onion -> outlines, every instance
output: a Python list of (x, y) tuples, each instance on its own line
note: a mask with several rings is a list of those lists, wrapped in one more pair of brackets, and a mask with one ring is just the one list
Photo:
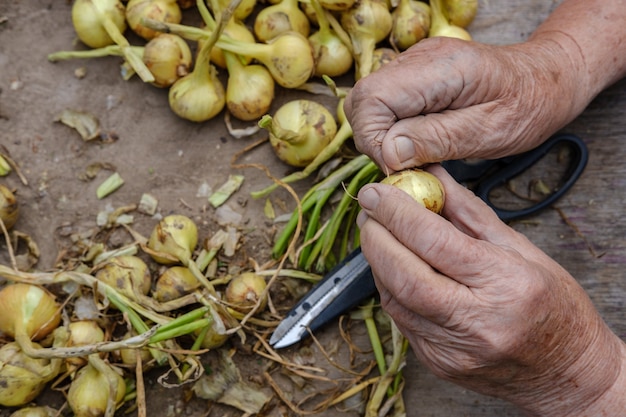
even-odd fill
[(418, 169), (411, 169), (395, 173), (383, 179), (381, 183), (394, 186), (406, 192), (416, 201), (428, 209), (436, 213), (440, 213), (443, 209), (445, 201), (445, 192), (443, 186), (437, 177), (424, 170)]
[(369, 74), (372, 67), (372, 55), (377, 43), (385, 39), (391, 31), (393, 23), (392, 18), (387, 5), (381, 0), (359, 0), (353, 7), (345, 11), (341, 15), (341, 24), (346, 31), (350, 35), (356, 60), (356, 72), (355, 77), (357, 80)]
[[(25, 353), (17, 342), (9, 342), (0, 348), (0, 405), (7, 407), (12, 407), (26, 404), (35, 399), (43, 390), (48, 382), (57, 376), (60, 370), (61, 360), (38, 359), (32, 358)], [(37, 349), (42, 349), (39, 344), (33, 342), (33, 347)]]
[[(251, 30), (241, 22), (231, 18), (224, 29), (223, 35), (231, 39), (245, 43), (254, 44), (256, 40)], [(226, 60), (222, 50), (217, 45), (212, 48), (210, 58), (212, 63), (221, 68), (227, 68)], [(247, 64), (253, 60), (248, 57), (240, 57), (243, 62)], [(206, 40), (201, 38), (198, 42), (198, 48), (201, 49), (202, 45)]]
[(297, 32), (286, 32), (265, 43), (259, 43), (249, 44), (223, 38), (216, 44), (221, 48), (243, 56), (254, 58), (266, 66), (278, 84), (286, 88), (296, 88), (305, 83), (313, 74), (315, 65), (312, 48), (307, 38)]
[(90, 361), (86, 366), (80, 369), (71, 384), (67, 396), (67, 401), (74, 414), (75, 417), (90, 417), (107, 415), (107, 410), (110, 403), (117, 405), (121, 404), (125, 396), (126, 384), (123, 378), (107, 364), (103, 362), (101, 364), (101, 369), (97, 369)]
[(231, 114), (238, 119), (245, 121), (256, 120), (269, 111), (274, 98), (275, 82), (267, 68), (265, 66), (254, 64), (245, 65), (241, 61), (241, 57), (230, 52), (224, 52), (229, 75), (226, 90), (226, 105)]
[[(239, 5), (235, 9), (233, 16), (237, 21), (243, 21), (253, 12), (257, 2), (256, 0), (242, 0)], [(230, 4), (230, 0), (218, 0), (219, 7), (223, 10)]]
[[(147, 363), (152, 360), (152, 355), (148, 348), (143, 347), (141, 348), (123, 348), (118, 350), (119, 358), (122, 363), (127, 365), (137, 366), (137, 351), (143, 364)], [(122, 340), (126, 340), (130, 338), (136, 336), (136, 334), (126, 333), (122, 339)]]
[(153, 296), (155, 299), (161, 302), (167, 302), (181, 297), (193, 291), (198, 288), (200, 284), (191, 271), (187, 267), (181, 266), (174, 266), (165, 270), (156, 281)]
[(393, 26), (391, 32), (391, 42), (401, 50), (405, 50), (419, 41), (427, 37), (430, 27), (430, 9), (429, 5), (421, 1), (415, 0), (400, 0), (399, 5), (392, 11)]
[(357, 0), (320, 0), (321, 6), (325, 9), (335, 11), (342, 11), (350, 9), (354, 4)]
[(264, 277), (253, 272), (245, 272), (236, 276), (229, 282), (224, 295), (226, 301), (236, 310), (245, 313), (251, 311), (254, 306), (259, 302), (258, 312), (262, 311), (267, 306), (267, 297), (264, 293), (267, 285)]
[(29, 346), (31, 340), (41, 340), (59, 326), (61, 319), (61, 311), (52, 294), (41, 287), (32, 284), (20, 283), (8, 284), (0, 290), (0, 331), (15, 339), (23, 349)]
[[(101, 342), (105, 340), (104, 330), (93, 320), (81, 320), (79, 321), (71, 322), (68, 326), (70, 334), (67, 344), (67, 347), (91, 345)], [(82, 357), (71, 357), (66, 359), (70, 373), (85, 365), (88, 361)]]
[(310, 100), (300, 99), (287, 102), (278, 109), (273, 117), (267, 115), (263, 117), (259, 123), (261, 127), (269, 131), (269, 138), (276, 155), (287, 164), (297, 167), (305, 167), (331, 142), (337, 131), (337, 124), (332, 114), (321, 104)]
[(151, 287), (151, 275), (147, 265), (141, 258), (133, 255), (122, 255), (111, 258), (103, 264), (98, 267), (95, 274), (96, 278), (117, 290), (122, 294), (134, 301), (138, 301), (140, 298), (139, 294), (144, 295), (148, 294)]
[(160, 220), (153, 229), (147, 243), (150, 255), (156, 262), (167, 265), (181, 262), (185, 265), (189, 263), (193, 252), (197, 244), (198, 238), (198, 233), (196, 224), (189, 218), (183, 215), (169, 215)]
[(92, 48), (101, 48), (115, 43), (121, 47), (124, 58), (131, 66), (144, 82), (153, 82), (154, 78), (139, 56), (130, 46), (122, 34), (126, 30), (125, 7), (119, 0), (76, 0), (72, 7), (72, 21), (78, 37), (83, 43)]
[(173, 34), (161, 34), (147, 42), (144, 48), (143, 61), (154, 76), (155, 80), (153, 85), (164, 88), (173, 85), (180, 78), (188, 74), (193, 64), (191, 51), (186, 41), (182, 38)]
[(428, 37), (449, 37), (467, 40), (471, 40), (471, 35), (463, 28), (450, 23), (443, 8), (442, 0), (430, 0), (431, 14), (431, 27)]
[(268, 41), (283, 33), (292, 31), (297, 32), (306, 37), (310, 32), (310, 24), (306, 15), (298, 6), (298, 0), (281, 0), (280, 2), (263, 8), (257, 15), (254, 22), (254, 32), (258, 40), (264, 42)]
[(159, 33), (142, 25), (140, 21), (144, 18), (148, 18), (163, 22), (176, 23), (180, 23), (182, 19), (182, 15), (181, 10), (176, 0), (129, 0), (126, 6), (126, 10), (125, 14), (127, 22), (131, 29), (137, 34), (146, 40), (150, 40), (157, 36)]
[(347, 46), (330, 26), (326, 13), (318, 0), (312, 0), (311, 3), (314, 9), (316, 17), (319, 27), (318, 31), (309, 36), (309, 40), (313, 49), (315, 60), (315, 68), (314, 75), (320, 77), (324, 75), (331, 77), (336, 77), (345, 74), (352, 68), (353, 62), (352, 50)]
[(4, 185), (0, 184), (0, 218), (4, 224), (5, 228), (8, 230), (12, 228), (17, 221), (19, 213), (18, 203), (16, 198), (12, 191)]
[(394, 50), (390, 48), (381, 47), (375, 49), (373, 55), (373, 60), (371, 72), (374, 72), (378, 70), (383, 66), (390, 62), (398, 56), (398, 53)]
[(16, 411), (12, 413), (9, 417), (55, 417), (59, 415), (59, 411), (47, 406), (32, 406), (30, 407), (23, 407)]
[(446, 13), (451, 24), (465, 28), (471, 23), (477, 14), (478, 6), (478, 0), (444, 0), (444, 5)]

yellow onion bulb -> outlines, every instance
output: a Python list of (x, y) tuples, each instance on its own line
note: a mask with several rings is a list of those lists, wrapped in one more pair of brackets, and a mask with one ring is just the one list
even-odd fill
[(53, 295), (46, 290), (39, 286), (25, 283), (15, 283), (4, 286), (0, 291), (0, 331), (13, 338), (20, 332), (33, 340), (41, 340), (59, 326), (61, 319), (61, 311)]
[(141, 22), (143, 18), (155, 20), (161, 22), (179, 24), (182, 19), (182, 14), (181, 9), (176, 0), (129, 0), (126, 6), (126, 19), (132, 31), (146, 40), (151, 40), (161, 33), (144, 26)]
[(448, 37), (466, 40), (472, 40), (471, 36), (468, 31), (461, 27), (451, 23), (448, 19), (443, 8), (442, 0), (430, 0), (431, 16), (431, 25), (428, 37)]
[(320, 77), (325, 75), (329, 77), (337, 77), (345, 74), (352, 68), (354, 61), (353, 56), (350, 50), (336, 34), (331, 28), (327, 30), (319, 30), (309, 36), (315, 59), (315, 68), (314, 75)]
[(320, 0), (320, 3), (324, 9), (335, 11), (344, 11), (350, 9), (356, 2), (356, 0)]
[(11, 190), (7, 187), (1, 184), (0, 185), (0, 218), (4, 224), (5, 228), (8, 230), (12, 228), (17, 221), (19, 213), (19, 209), (17, 200), (15, 196)]
[(473, 21), (477, 13), (478, 7), (478, 0), (444, 0), (444, 9), (450, 23), (460, 27), (465, 28)]
[(375, 72), (394, 59), (398, 56), (398, 52), (390, 48), (381, 47), (375, 49), (373, 53), (372, 66), (371, 72)]
[(147, 244), (148, 249), (151, 250), (150, 255), (156, 262), (167, 265), (181, 262), (186, 265), (189, 261), (198, 241), (198, 232), (196, 224), (188, 217), (183, 215), (173, 214), (165, 217), (159, 221), (152, 231)]
[[(44, 389), (48, 381), (54, 378), (58, 375), (58, 369), (51, 372), (50, 360), (46, 359), (32, 358), (25, 354), (16, 342), (9, 342), (0, 348), (0, 405), (7, 407), (12, 407), (24, 405), (35, 399)], [(34, 348), (41, 348), (40, 344), (34, 343)]]
[(194, 333), (196, 338), (200, 338), (200, 346), (205, 349), (216, 349), (222, 346), (229, 339), (232, 334), (227, 332), (229, 319), (225, 318), (216, 311), (216, 309), (211, 309), (210, 313), (213, 319), (208, 328), (198, 330)]
[(281, 0), (280, 2), (263, 8), (257, 15), (254, 22), (254, 33), (259, 41), (266, 42), (286, 32), (296, 32), (306, 37), (310, 34), (310, 23), (308, 18), (304, 12), (298, 7), (298, 0)]
[[(125, 365), (131, 366), (135, 366), (137, 363), (137, 352), (139, 352), (139, 356), (141, 360), (142, 365), (146, 365), (150, 361), (152, 360), (152, 356), (148, 348), (143, 347), (141, 348), (124, 348), (120, 349), (116, 352), (119, 356), (120, 361)], [(127, 339), (131, 337), (136, 336), (136, 334), (128, 333), (124, 335), (123, 339)]]
[(429, 5), (421, 1), (415, 0), (400, 0), (399, 5), (393, 10), (392, 14), (393, 24), (390, 37), (392, 43), (401, 50), (407, 49), (421, 40), (427, 37), (430, 29), (431, 18), (430, 17), (430, 9)]
[(253, 272), (245, 272), (232, 278), (227, 287), (224, 294), (225, 300), (232, 308), (238, 311), (246, 313), (252, 310), (255, 305), (259, 304), (257, 312), (263, 311), (267, 304), (267, 295), (264, 293), (267, 285), (264, 277)]
[(155, 79), (153, 85), (162, 88), (169, 87), (180, 78), (188, 74), (193, 64), (193, 57), (189, 46), (185, 40), (177, 35), (164, 33), (147, 42), (144, 48), (143, 60), (147, 67), (153, 75)]
[(239, 120), (246, 121), (256, 120), (268, 112), (274, 99), (275, 82), (269, 71), (265, 66), (254, 64), (245, 65), (239, 62), (240, 57), (227, 52), (226, 56), (229, 75), (226, 88), (226, 105), (230, 113)]
[[(103, 330), (95, 320), (81, 320), (79, 321), (71, 322), (68, 327), (70, 333), (67, 347), (91, 345), (105, 341), (105, 335)], [(66, 361), (73, 370), (74, 370), (86, 364), (86, 359), (83, 357), (71, 357), (66, 359)]]
[(436, 176), (426, 171), (419, 169), (409, 169), (392, 174), (381, 181), (381, 183), (394, 186), (408, 193), (414, 200), (434, 213), (440, 213), (443, 209), (445, 201), (445, 191), (442, 184)]
[(68, 403), (75, 417), (85, 417), (104, 416), (107, 408), (107, 403), (110, 396), (111, 386), (107, 377), (109, 374), (114, 380), (115, 396), (114, 400), (115, 404), (121, 404), (125, 396), (126, 384), (123, 378), (116, 372), (112, 369), (106, 374), (102, 373), (89, 363), (78, 371), (75, 378), (71, 383), (67, 396)]
[(187, 267), (181, 266), (173, 266), (166, 269), (157, 279), (155, 284), (155, 288), (152, 294), (155, 299), (160, 302), (167, 302), (181, 297), (199, 288), (200, 283), (192, 272)]
[(124, 32), (127, 26), (125, 14), (125, 6), (118, 0), (76, 0), (72, 6), (71, 15), (74, 28), (79, 39), (86, 45), (92, 48), (99, 48), (114, 44), (114, 40), (112, 39), (102, 23), (101, 14), (106, 16), (118, 28), (120, 33)]
[(46, 406), (30, 406), (28, 407), (23, 407), (13, 412), (9, 417), (55, 417), (59, 415), (59, 411), (53, 408)]
[[(253, 12), (255, 7), (257, 3), (257, 0), (241, 0), (240, 4), (238, 5), (233, 14), (234, 19), (239, 21), (243, 21)], [(218, 0), (218, 5), (219, 3), (220, 10), (224, 10), (225, 8), (229, 6), (229, 0)]]
[[(254, 44), (256, 40), (251, 30), (239, 20), (231, 19), (226, 24), (222, 35), (225, 36), (236, 41), (240, 41), (245, 43)], [(222, 68), (226, 68), (227, 66), (225, 57), (221, 48), (216, 45), (214, 45), (211, 50), (210, 57), (210, 61), (216, 66)], [(239, 56), (243, 63), (247, 64), (251, 62), (252, 58), (244, 56)], [(205, 39), (199, 39), (197, 46), (198, 51), (201, 50), (202, 46), (207, 40)]]
[(122, 294), (133, 300), (138, 300), (137, 294), (147, 295), (151, 287), (151, 275), (147, 265), (141, 258), (133, 255), (123, 255), (111, 258), (98, 268), (95, 274), (96, 278), (117, 290)]
[(278, 109), (273, 117), (265, 117), (259, 122), (260, 126), (268, 130), (271, 144), (277, 156), (286, 163), (295, 167), (305, 167), (329, 144), (336, 134), (337, 130), (337, 124), (332, 114), (320, 103), (305, 99), (299, 99), (287, 102)]
[(168, 97), (170, 108), (175, 114), (184, 119), (195, 122), (203, 122), (211, 119), (221, 112), (225, 105), (225, 89), (222, 83), (218, 77), (214, 66), (210, 65), (208, 73), (197, 76), (193, 72), (179, 79), (170, 87)]

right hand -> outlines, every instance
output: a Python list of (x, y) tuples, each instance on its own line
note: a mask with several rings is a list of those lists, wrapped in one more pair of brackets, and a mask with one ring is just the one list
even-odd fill
[(576, 67), (567, 55), (572, 48), (562, 37), (550, 34), (528, 42), (507, 46), (494, 46), (448, 38), (432, 38), (421, 41), (378, 70), (357, 82), (346, 99), (344, 109), (354, 131), (354, 139), (358, 149), (371, 157), (386, 173), (446, 160), (469, 158), (495, 158), (522, 152), (537, 146), (581, 112), (587, 103), (584, 85), (580, 85)]

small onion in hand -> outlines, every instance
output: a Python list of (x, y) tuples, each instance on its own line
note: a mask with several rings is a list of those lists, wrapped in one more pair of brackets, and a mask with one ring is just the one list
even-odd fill
[(443, 186), (437, 177), (426, 171), (419, 169), (411, 169), (395, 173), (383, 179), (381, 183), (394, 186), (406, 192), (417, 202), (435, 213), (440, 213), (443, 209), (445, 201), (445, 192)]

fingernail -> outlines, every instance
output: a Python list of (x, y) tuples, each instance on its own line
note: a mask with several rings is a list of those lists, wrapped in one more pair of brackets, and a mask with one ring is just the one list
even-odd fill
[(415, 147), (413, 143), (409, 138), (402, 136), (397, 137), (393, 138), (394, 148), (399, 162), (403, 163), (414, 158), (415, 154)]
[(359, 203), (363, 209), (374, 210), (378, 204), (380, 199), (378, 192), (372, 187), (368, 187), (363, 190), (359, 193), (358, 198)]
[(357, 226), (360, 228), (361, 228), (368, 218), (368, 216), (366, 212), (362, 211), (361, 210), (358, 214), (356, 221)]

